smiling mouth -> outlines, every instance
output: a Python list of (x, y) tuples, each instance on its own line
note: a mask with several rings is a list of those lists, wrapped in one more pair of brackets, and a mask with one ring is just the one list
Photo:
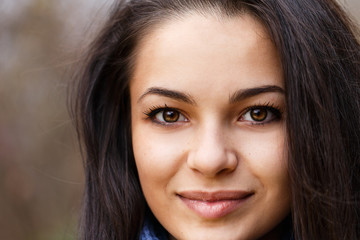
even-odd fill
[(223, 217), (229, 214), (237, 209), (247, 201), (254, 194), (253, 192), (239, 191), (224, 191), (214, 192), (192, 191), (187, 191), (185, 192), (180, 192), (177, 196), (184, 202), (187, 207), (193, 211), (199, 216), (206, 219), (215, 219)]

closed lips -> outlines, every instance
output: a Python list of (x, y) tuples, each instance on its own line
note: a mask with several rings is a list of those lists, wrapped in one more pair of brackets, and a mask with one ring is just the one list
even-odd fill
[(190, 200), (206, 201), (213, 202), (211, 201), (231, 200), (236, 200), (245, 198), (253, 194), (252, 192), (242, 191), (222, 191), (214, 192), (194, 191), (183, 191), (185, 192), (180, 192), (178, 195), (181, 197), (186, 198)]
[(202, 218), (209, 219), (217, 219), (225, 216), (229, 214), (237, 209), (247, 201), (253, 194), (252, 192), (240, 191), (227, 191), (213, 192), (191, 191), (183, 192), (177, 194), (180, 198), (185, 204), (186, 206)]

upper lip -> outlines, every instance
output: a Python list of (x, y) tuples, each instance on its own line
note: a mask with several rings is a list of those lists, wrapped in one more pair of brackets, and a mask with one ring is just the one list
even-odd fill
[(247, 191), (218, 191), (214, 192), (198, 191), (184, 191), (178, 193), (179, 196), (190, 200), (203, 201), (207, 201), (209, 202), (216, 201), (237, 200), (245, 198), (254, 193)]

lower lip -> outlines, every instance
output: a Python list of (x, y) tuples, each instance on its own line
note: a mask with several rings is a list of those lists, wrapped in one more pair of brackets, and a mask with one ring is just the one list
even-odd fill
[(187, 206), (189, 208), (192, 210), (198, 215), (203, 218), (210, 219), (215, 219), (223, 217), (229, 214), (234, 211), (244, 203), (250, 196), (248, 196), (244, 198), (232, 200), (207, 201), (195, 200), (185, 198), (180, 196), (180, 198)]

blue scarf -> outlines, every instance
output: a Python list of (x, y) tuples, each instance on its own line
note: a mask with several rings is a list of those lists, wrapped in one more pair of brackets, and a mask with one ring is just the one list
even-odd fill
[(165, 229), (162, 228), (162, 227), (158, 229), (154, 226), (155, 224), (151, 221), (149, 217), (145, 217), (144, 223), (143, 227), (141, 231), (139, 240), (168, 240), (168, 234)]

